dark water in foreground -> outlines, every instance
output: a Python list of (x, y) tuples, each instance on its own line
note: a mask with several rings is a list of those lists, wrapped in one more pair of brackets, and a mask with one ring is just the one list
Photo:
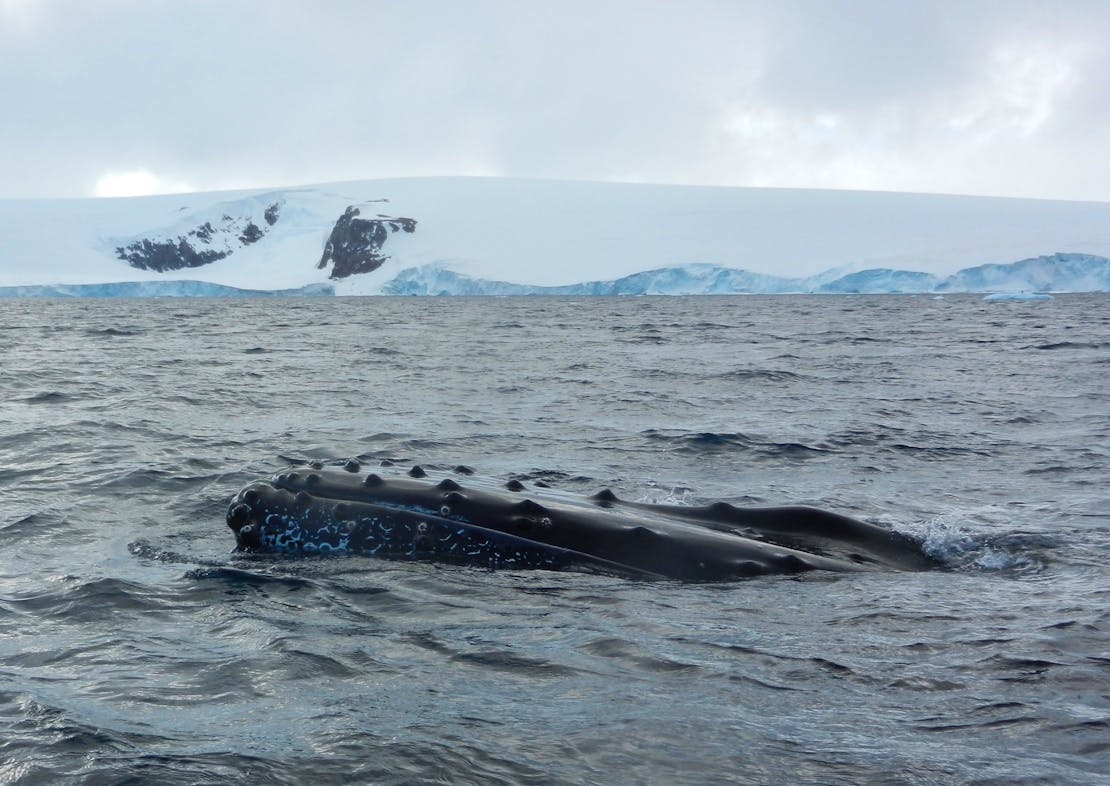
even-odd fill
[[(1066, 295), (1051, 302), (987, 304), (977, 298), (856, 297), (633, 299), (362, 299), (270, 301), (7, 301), (0, 310), (0, 783), (891, 783), (1098, 784), (1110, 768), (1110, 298)], [(648, 582), (570, 573), (508, 572), (360, 559), (279, 560), (233, 556), (223, 510), (237, 488), (299, 460), (352, 456), (418, 461), (433, 470), (467, 463), (487, 476), (544, 478), (560, 489), (591, 492), (604, 485), (637, 499), (815, 504), (920, 535), (951, 570), (925, 573), (815, 574), (713, 585)]]

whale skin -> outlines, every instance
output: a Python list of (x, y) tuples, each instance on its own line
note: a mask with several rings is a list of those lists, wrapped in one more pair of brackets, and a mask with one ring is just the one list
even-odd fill
[(789, 574), (807, 571), (924, 570), (938, 566), (911, 536), (831, 512), (802, 506), (749, 508), (718, 502), (702, 506), (652, 504), (623, 500), (607, 489), (585, 498), (513, 480), (501, 485), (453, 472), (434, 479), (418, 465), (406, 473), (366, 472), (357, 460), (329, 467), (318, 461), (245, 486), (231, 501), (226, 518), (240, 552), (297, 555), (348, 554), (405, 560), (424, 560), (505, 569), (585, 570), (635, 577), (692, 581), (725, 581), (772, 574)]

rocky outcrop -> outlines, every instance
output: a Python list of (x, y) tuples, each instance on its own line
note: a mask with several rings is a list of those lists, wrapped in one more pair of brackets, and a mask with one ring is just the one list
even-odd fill
[(417, 223), (415, 219), (380, 215), (372, 219), (360, 218), (360, 209), (350, 205), (336, 222), (325, 245), (321, 258), (317, 265), (317, 269), (325, 269), (329, 262), (333, 265), (328, 278), (338, 280), (356, 274), (370, 272), (380, 267), (389, 257), (382, 253), (382, 249), (391, 235), (397, 232), (414, 233)]
[(134, 268), (162, 272), (187, 268), (195, 268), (225, 258), (229, 252), (210, 249), (196, 250), (186, 237), (180, 237), (175, 240), (154, 241), (144, 238), (123, 247), (116, 248), (117, 257), (125, 261)]
[(227, 257), (238, 249), (255, 243), (262, 239), (279, 218), (280, 203), (275, 202), (264, 210), (265, 227), (260, 227), (251, 216), (236, 218), (224, 213), (214, 227), (212, 221), (205, 221), (183, 233), (175, 236), (158, 238), (142, 237), (115, 248), (116, 256), (134, 268), (161, 272), (200, 267)]

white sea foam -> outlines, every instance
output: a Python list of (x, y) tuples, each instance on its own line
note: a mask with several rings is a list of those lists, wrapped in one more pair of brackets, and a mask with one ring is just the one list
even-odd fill
[[(922, 548), (927, 555), (952, 568), (997, 571), (1028, 569), (1040, 566), (1043, 562), (1035, 550), (1044, 543), (1031, 541), (1011, 533), (1004, 536), (991, 534), (970, 523), (973, 519), (985, 526), (992, 522), (1004, 525), (1010, 520), (999, 508), (986, 507), (975, 511), (953, 512), (941, 514), (926, 522), (912, 534), (922, 539)], [(1001, 527), (1000, 532), (1006, 532), (1005, 527)]]

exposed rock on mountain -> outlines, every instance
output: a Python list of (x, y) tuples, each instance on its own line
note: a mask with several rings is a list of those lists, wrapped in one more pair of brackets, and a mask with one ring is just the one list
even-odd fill
[(233, 217), (225, 213), (214, 225), (209, 219), (181, 234), (161, 238), (141, 237), (115, 248), (116, 256), (134, 268), (162, 272), (203, 266), (227, 257), (237, 249), (258, 242), (279, 219), (280, 203), (276, 202), (267, 207), (264, 212), (265, 227), (260, 227), (251, 216)]
[(118, 258), (125, 261), (134, 268), (164, 272), (178, 269), (199, 267), (226, 257), (228, 252), (213, 250), (196, 250), (184, 236), (175, 240), (161, 241), (152, 241), (145, 238), (116, 249)]
[(325, 269), (330, 260), (332, 267), (329, 279), (338, 280), (355, 274), (370, 272), (380, 267), (389, 257), (380, 252), (390, 236), (399, 231), (414, 233), (417, 223), (415, 219), (400, 217), (391, 217), (379, 214), (376, 218), (370, 219), (359, 218), (360, 209), (350, 205), (336, 222), (326, 243), (317, 269)]

